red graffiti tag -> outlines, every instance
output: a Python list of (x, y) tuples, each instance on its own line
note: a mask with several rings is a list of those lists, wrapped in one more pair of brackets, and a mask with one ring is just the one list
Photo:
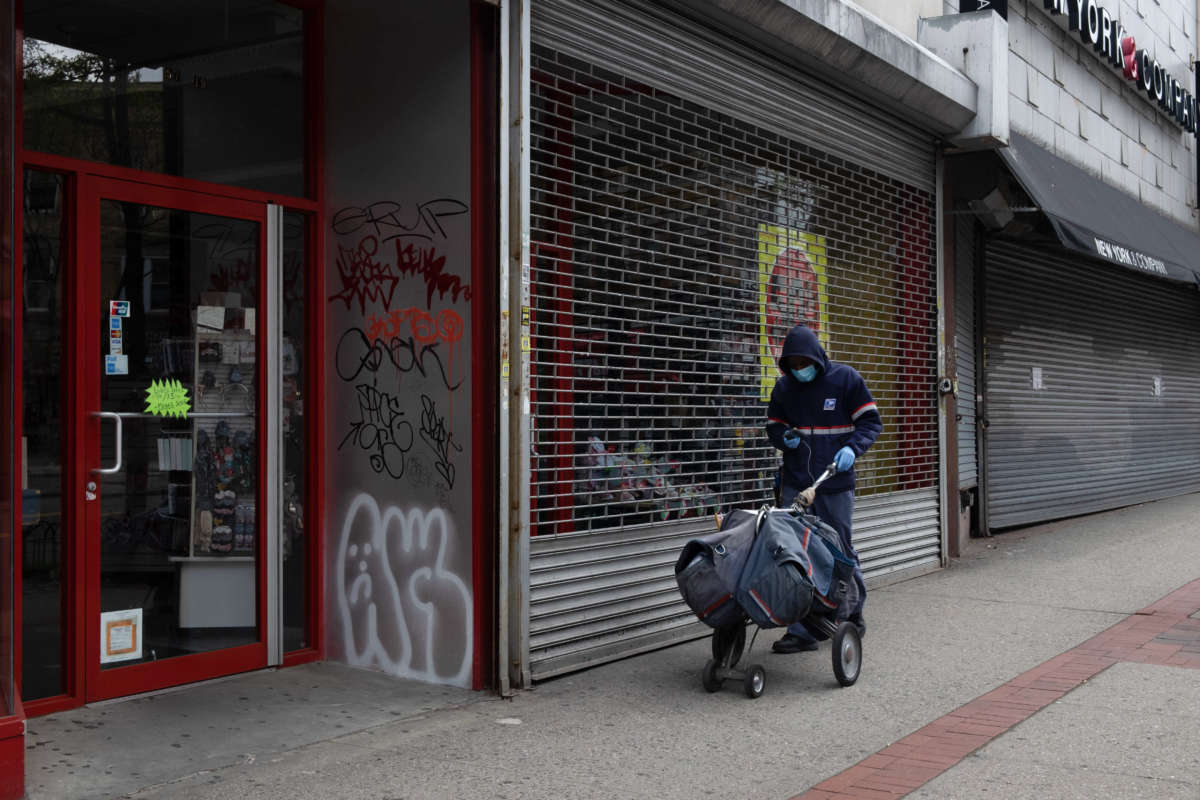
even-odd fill
[(439, 312), (436, 318), (428, 312), (415, 307), (395, 310), (384, 316), (368, 315), (366, 319), (365, 332), (369, 341), (374, 342), (381, 338), (388, 339), (405, 337), (405, 328), (407, 322), (408, 333), (418, 345), (428, 345), (440, 340), (453, 345), (462, 340), (464, 326), (462, 318), (456, 311), (445, 309)]
[(377, 347), (383, 348), (398, 367), (405, 351), (409, 354), (410, 363), (425, 374), (424, 360), (428, 353), (440, 363), (439, 345), (444, 342), (449, 348), (446, 365), (449, 375), (443, 370), (443, 376), (449, 388), (456, 388), (461, 379), (455, 364), (461, 365), (461, 343), (464, 333), (464, 323), (460, 314), (452, 309), (444, 309), (435, 316), (420, 308), (412, 307), (405, 309), (398, 309), (380, 317), (372, 313), (366, 317), (364, 327), (365, 341), (369, 343), (373, 353)]
[(329, 301), (344, 300), (348, 311), (356, 299), (359, 303), (361, 312), (365, 312), (366, 303), (380, 301), (385, 308), (389, 308), (399, 278), (388, 263), (376, 260), (378, 242), (374, 236), (367, 236), (353, 249), (344, 248), (339, 243), (336, 263), (343, 289), (330, 297)]
[(450, 293), (452, 302), (458, 301), (460, 294), (465, 302), (471, 299), (471, 291), (459, 277), (444, 273), (446, 257), (438, 255), (435, 247), (423, 248), (412, 242), (397, 240), (396, 244), (397, 256), (397, 271), (399, 275), (418, 275), (425, 281), (427, 296), (427, 308), (431, 308), (434, 293), (437, 292), (439, 299), (444, 299), (446, 294)]

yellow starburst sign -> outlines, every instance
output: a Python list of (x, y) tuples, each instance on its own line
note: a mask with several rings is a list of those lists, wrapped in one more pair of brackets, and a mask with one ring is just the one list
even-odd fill
[(152, 381), (146, 393), (146, 407), (145, 412), (154, 415), (176, 417), (185, 417), (190, 409), (190, 402), (187, 391), (178, 380)]

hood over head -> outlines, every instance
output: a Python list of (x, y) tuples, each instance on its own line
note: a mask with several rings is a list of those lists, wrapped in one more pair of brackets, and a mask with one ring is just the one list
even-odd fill
[(789, 374), (783, 365), (786, 358), (792, 356), (803, 356), (812, 360), (821, 374), (828, 373), (830, 366), (829, 360), (817, 337), (816, 333), (803, 324), (798, 324), (790, 330), (785, 339), (778, 361), (780, 371), (785, 375)]

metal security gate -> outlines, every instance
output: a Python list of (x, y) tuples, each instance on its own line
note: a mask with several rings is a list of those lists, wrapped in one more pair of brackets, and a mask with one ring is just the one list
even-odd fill
[(958, 386), (956, 403), (959, 486), (960, 491), (978, 486), (977, 432), (976, 427), (976, 296), (975, 292), (977, 247), (975, 222), (973, 218), (958, 216), (955, 223), (955, 349)]
[(1195, 289), (1104, 264), (996, 241), (988, 246), (986, 270), (986, 384), (987, 388), (989, 527), (1000, 528), (1114, 508), (1200, 489), (1200, 294)]
[(862, 371), (885, 417), (885, 434), (860, 465), (855, 538), (868, 579), (935, 568), (940, 562), (936, 379), (936, 300), (932, 139), (893, 119), (868, 116), (868, 104), (824, 93), (816, 81), (789, 71), (653, 5), (613, 2), (553, 2), (534, 7), (531, 70), (531, 423), (530, 664), (535, 680), (705, 632), (679, 600), (671, 568), (686, 538), (711, 528), (714, 511), (769, 503), (778, 456), (764, 436), (765, 400), (778, 374), (774, 354), (783, 332), (801, 320), (818, 330), (831, 356)]

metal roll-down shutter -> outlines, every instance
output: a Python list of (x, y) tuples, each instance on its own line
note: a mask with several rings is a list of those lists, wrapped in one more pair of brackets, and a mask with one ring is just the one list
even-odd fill
[(955, 238), (955, 349), (958, 385), (956, 402), (959, 485), (960, 490), (970, 489), (978, 485), (977, 435), (976, 428), (976, 298), (975, 291), (976, 233), (974, 219), (960, 216), (956, 219)]
[(851, 98), (837, 97), (813, 80), (648, 3), (549, 2), (534, 6), (531, 69), (531, 424), (530, 665), (535, 680), (706, 632), (679, 599), (671, 568), (686, 538), (711, 529), (714, 511), (769, 503), (779, 456), (764, 436), (765, 398), (778, 373), (769, 347), (781, 326), (805, 320), (819, 329), (832, 358), (852, 364), (866, 377), (884, 416), (885, 435), (860, 463), (854, 539), (870, 581), (934, 568), (940, 563), (937, 485), (936, 300), (932, 138)]
[(1097, 262), (998, 241), (988, 245), (986, 271), (986, 361), (989, 527), (1001, 528), (1109, 509), (1200, 489), (1200, 294), (1195, 289)]

